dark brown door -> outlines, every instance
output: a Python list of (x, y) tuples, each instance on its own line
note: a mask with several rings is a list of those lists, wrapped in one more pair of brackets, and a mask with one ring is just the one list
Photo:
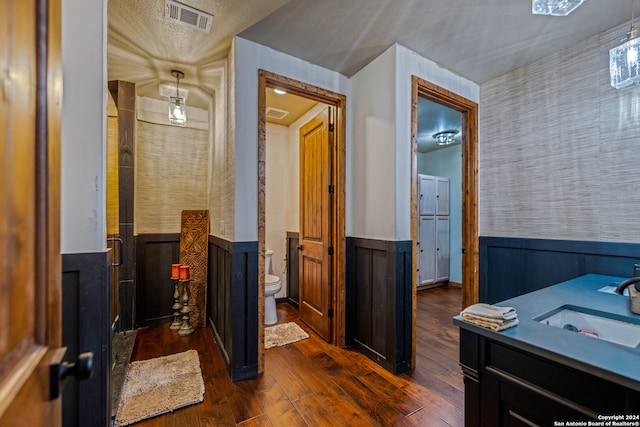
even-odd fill
[(331, 158), (333, 131), (330, 132), (331, 108), (327, 109), (304, 125), (300, 131), (300, 221), (299, 272), (300, 316), (302, 320), (327, 341), (331, 340), (331, 320), (330, 316), (331, 302), (331, 211)]
[(61, 271), (59, 237), (59, 133), (62, 78), (60, 66), (60, 0), (1, 0), (0, 5), (0, 170), (0, 199), (3, 204), (0, 217), (0, 340), (0, 426), (61, 426), (60, 398), (50, 400), (49, 364), (61, 343)]

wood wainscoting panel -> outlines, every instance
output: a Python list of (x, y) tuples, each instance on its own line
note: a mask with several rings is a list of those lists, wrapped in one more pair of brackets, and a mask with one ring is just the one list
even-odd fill
[(480, 274), (479, 289), (480, 301), (492, 304), (587, 274), (598, 274), (622, 277), (632, 277), (634, 264), (640, 263), (640, 243), (627, 243), (518, 238), (481, 236), (479, 241), (480, 253)]
[(389, 371), (398, 374), (409, 370), (411, 366), (411, 350), (412, 294), (411, 241), (388, 241), (349, 237), (347, 241), (348, 264), (347, 287), (347, 343)]
[(208, 258), (209, 210), (182, 210), (180, 246), (180, 264), (189, 266), (191, 280), (188, 287), (189, 293), (190, 321), (191, 325), (195, 327), (204, 327), (206, 324), (206, 317), (205, 313)]

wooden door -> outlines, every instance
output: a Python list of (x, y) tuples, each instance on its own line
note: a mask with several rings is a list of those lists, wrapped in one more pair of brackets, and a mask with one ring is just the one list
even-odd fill
[(0, 146), (2, 153), (0, 160), (0, 199), (4, 205), (0, 217), (0, 262), (2, 266), (0, 297), (0, 426), (60, 426), (60, 398), (50, 400), (49, 363), (60, 356), (58, 349), (61, 343), (61, 262), (59, 242), (59, 133), (62, 78), (60, 63), (60, 0), (1, 0), (0, 5)]
[(331, 341), (331, 255), (331, 187), (331, 160), (333, 133), (330, 129), (330, 123), (332, 123), (331, 108), (327, 109), (304, 125), (300, 130), (300, 218), (299, 241), (299, 270), (300, 316), (302, 320), (327, 341)]

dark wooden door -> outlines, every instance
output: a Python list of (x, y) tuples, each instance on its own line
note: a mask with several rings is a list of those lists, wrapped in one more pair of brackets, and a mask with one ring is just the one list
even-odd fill
[(2, 268), (0, 285), (0, 426), (59, 426), (61, 422), (60, 411), (60, 398), (50, 399), (49, 363), (58, 356), (61, 343), (61, 264), (59, 234), (59, 174), (60, 139), (59, 134), (62, 79), (60, 57), (60, 0), (2, 0), (0, 6), (0, 152), (0, 196), (3, 206), (0, 216), (0, 261)]
[(330, 255), (331, 245), (331, 157), (333, 132), (330, 132), (331, 108), (327, 109), (304, 125), (300, 130), (300, 189), (299, 272), (300, 316), (302, 320), (327, 341), (331, 341), (331, 259)]

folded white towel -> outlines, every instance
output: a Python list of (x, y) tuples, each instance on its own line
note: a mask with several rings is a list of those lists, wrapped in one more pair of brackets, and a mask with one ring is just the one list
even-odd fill
[(504, 307), (494, 306), (483, 303), (478, 303), (468, 307), (460, 313), (461, 317), (466, 321), (496, 331), (500, 331), (514, 326), (518, 324), (517, 313), (513, 307)]
[(512, 307), (501, 307), (488, 304), (484, 303), (478, 303), (470, 306), (461, 312), (461, 316), (464, 317), (464, 314), (471, 314), (480, 317), (492, 319), (507, 320), (514, 319), (517, 317), (516, 310)]
[(467, 318), (463, 317), (464, 320), (479, 326), (494, 330), (495, 332), (510, 328), (517, 325), (520, 322), (517, 318), (501, 322), (493, 322), (484, 320), (480, 318)]

